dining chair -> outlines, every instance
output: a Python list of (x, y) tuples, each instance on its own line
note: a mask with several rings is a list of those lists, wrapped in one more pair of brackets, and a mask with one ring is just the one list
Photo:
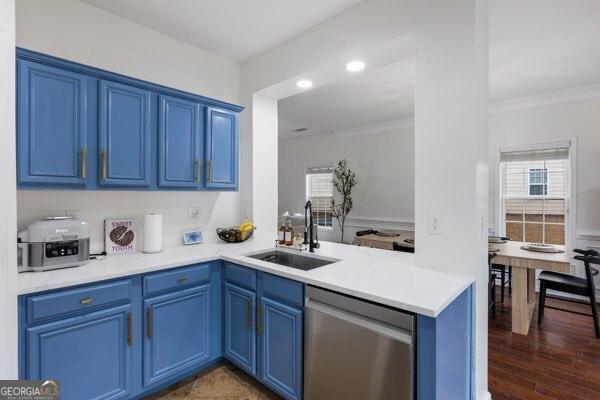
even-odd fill
[[(501, 297), (500, 302), (502, 303), (504, 302), (506, 285), (508, 288), (509, 294), (511, 293), (512, 283), (512, 267), (504, 265), (498, 264), (492, 264), (491, 269), (499, 275), (501, 284)], [(503, 240), (510, 241), (511, 239), (507, 237), (499, 237)]]
[(491, 260), (497, 255), (492, 252), (488, 252), (488, 269), (489, 273), (488, 290), (488, 308), (491, 312), (492, 318), (495, 318), (496, 314), (496, 278), (497, 278), (496, 274), (492, 268)]
[[(598, 269), (592, 267), (592, 265), (600, 265), (600, 253), (592, 249), (587, 250), (575, 249), (573, 251), (579, 254), (573, 258), (584, 262), (586, 277), (582, 278), (562, 273), (547, 271), (542, 271), (539, 276), (540, 284), (540, 297), (538, 315), (538, 324), (541, 324), (543, 318), (546, 298), (546, 292), (548, 289), (560, 292), (576, 295), (588, 297), (590, 302), (596, 337), (600, 338), (600, 327), (596, 297), (594, 280), (594, 276), (598, 275)], [(570, 300), (562, 298), (560, 300), (570, 301)]]
[(410, 253), (414, 253), (414, 247), (412, 247), (404, 246), (399, 243), (395, 241), (391, 244), (393, 245), (393, 250), (396, 251), (406, 252)]

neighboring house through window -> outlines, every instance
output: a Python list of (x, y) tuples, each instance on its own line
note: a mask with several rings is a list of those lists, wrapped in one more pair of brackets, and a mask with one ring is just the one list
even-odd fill
[(547, 190), (548, 170), (545, 168), (529, 168), (529, 196), (538, 196), (547, 195)]
[(333, 195), (333, 169), (330, 164), (325, 166), (309, 167), (306, 170), (306, 198), (311, 201), (312, 205), (314, 222), (321, 227), (332, 227), (332, 222), (331, 202)]
[(565, 245), (567, 239), (568, 195), (568, 177), (569, 155), (568, 148), (507, 152), (501, 152), (501, 194), (502, 211), (501, 220), (504, 226), (504, 234), (512, 240)]

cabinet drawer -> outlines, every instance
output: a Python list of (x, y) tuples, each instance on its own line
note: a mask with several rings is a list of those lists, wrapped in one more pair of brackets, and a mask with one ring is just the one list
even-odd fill
[(225, 280), (228, 282), (233, 283), (248, 289), (255, 290), (256, 288), (256, 271), (234, 264), (226, 262), (225, 265)]
[(263, 292), (264, 296), (277, 300), (283, 300), (301, 307), (303, 304), (303, 283), (298, 282), (277, 276), (265, 273), (263, 273), (262, 281), (263, 285)]
[(144, 294), (145, 296), (169, 290), (180, 287), (183, 287), (205, 282), (210, 280), (210, 263), (205, 263), (187, 267), (175, 269), (144, 276), (143, 281)]
[(125, 301), (131, 299), (131, 291), (132, 287), (130, 279), (120, 281), (83, 287), (81, 288), (40, 295), (32, 296), (27, 299), (27, 321), (31, 324), (49, 318), (69, 314), (88, 309), (96, 309), (107, 305)]

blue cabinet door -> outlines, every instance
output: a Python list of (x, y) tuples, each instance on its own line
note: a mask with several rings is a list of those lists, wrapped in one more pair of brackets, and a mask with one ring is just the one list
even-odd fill
[(238, 114), (234, 112), (212, 107), (207, 107), (206, 116), (206, 147), (205, 151), (206, 165), (206, 188), (211, 189), (236, 189), (238, 184)]
[(224, 290), (224, 305), (225, 309), (224, 324), (224, 357), (226, 358), (256, 378), (256, 341), (255, 320), (255, 301), (256, 297), (255, 293), (226, 282)]
[(302, 398), (302, 371), (303, 367), (302, 356), (303, 341), (302, 328), (302, 311), (263, 297), (259, 309), (260, 326), (261, 370), (261, 381), (286, 399), (297, 400)]
[(59, 380), (61, 390), (61, 399), (70, 400), (92, 399), (97, 400), (121, 399), (130, 397), (132, 372), (131, 347), (133, 338), (130, 333), (132, 328), (131, 305), (121, 306), (26, 329), (27, 347), (27, 379)]
[(159, 99), (158, 157), (159, 163), (159, 176), (158, 183), (159, 187), (176, 188), (197, 188), (202, 186), (203, 155), (201, 149), (202, 144), (201, 131), (201, 116), (199, 103), (160, 94)]
[(50, 185), (68, 187), (85, 186), (87, 179), (86, 119), (87, 115), (87, 77), (73, 72), (27, 61), (19, 60), (18, 65), (17, 104), (18, 180), (19, 187)]
[(200, 286), (152, 298), (144, 301), (145, 317), (144, 366), (144, 385), (147, 386), (171, 377), (210, 360), (211, 324), (211, 305), (210, 284)]
[(99, 88), (100, 93), (99, 116), (99, 186), (105, 186), (150, 187), (151, 161), (150, 92), (142, 89), (109, 81), (101, 80)]

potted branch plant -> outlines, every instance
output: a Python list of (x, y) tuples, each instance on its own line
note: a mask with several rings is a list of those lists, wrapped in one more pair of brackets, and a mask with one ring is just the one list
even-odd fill
[(358, 184), (355, 172), (348, 168), (348, 161), (345, 159), (339, 161), (333, 172), (333, 185), (339, 195), (339, 199), (337, 202), (334, 195), (331, 201), (332, 216), (336, 219), (340, 227), (341, 233), (341, 242), (344, 243), (344, 232), (346, 219), (348, 215), (353, 207), (352, 192), (352, 188)]

